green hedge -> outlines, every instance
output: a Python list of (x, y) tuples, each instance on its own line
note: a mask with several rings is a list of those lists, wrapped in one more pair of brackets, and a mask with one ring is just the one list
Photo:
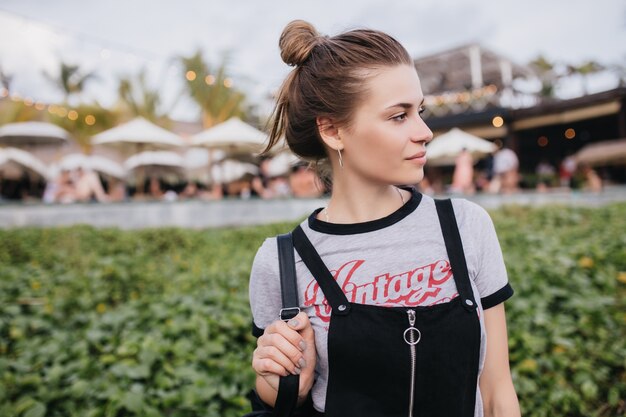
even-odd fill
[[(251, 228), (197, 231), (176, 229), (135, 231), (99, 230), (88, 227), (2, 230), (0, 238), (0, 417), (103, 416), (241, 416), (248, 408), (244, 396), (255, 380), (249, 364), (253, 348), (247, 292), (249, 268), (256, 250), (265, 237), (290, 229), (291, 223)], [(595, 209), (553, 207), (538, 209), (512, 207), (492, 212), (516, 295), (506, 304), (514, 381), (525, 416), (622, 416), (626, 408), (626, 329), (626, 203)]]

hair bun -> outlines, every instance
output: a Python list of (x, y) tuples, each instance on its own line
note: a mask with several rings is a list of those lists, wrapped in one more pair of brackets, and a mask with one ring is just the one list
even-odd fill
[(281, 57), (284, 62), (291, 66), (301, 65), (310, 55), (313, 48), (317, 45), (320, 35), (311, 23), (301, 20), (294, 20), (285, 27), (281, 35), (279, 42), (279, 47), (281, 51)]

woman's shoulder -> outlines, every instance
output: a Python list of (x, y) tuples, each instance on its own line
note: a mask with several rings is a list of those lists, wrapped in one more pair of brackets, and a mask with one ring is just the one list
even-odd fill
[[(465, 198), (457, 197), (450, 198), (452, 204), (455, 218), (461, 235), (471, 235), (475, 237), (479, 236), (485, 227), (493, 227), (493, 222), (487, 210), (478, 204)], [(436, 215), (435, 200), (439, 199), (424, 195), (422, 205), (431, 207), (429, 211)]]
[(451, 199), (455, 213), (456, 214), (468, 217), (480, 217), (489, 216), (488, 212), (484, 208), (478, 204), (472, 201), (465, 198), (457, 197), (451, 198)]
[(258, 249), (254, 258), (253, 265), (253, 270), (260, 268), (266, 269), (270, 268), (271, 264), (275, 263), (277, 258), (277, 237), (275, 236), (266, 238)]
[[(459, 197), (452, 197), (451, 200), (455, 216), (458, 223), (466, 221), (483, 221), (490, 218), (489, 214), (483, 207), (476, 203), (467, 199)], [(419, 205), (432, 209), (432, 213), (436, 213), (435, 202), (437, 200), (443, 200), (446, 198), (436, 198), (423, 193), (421, 204)]]

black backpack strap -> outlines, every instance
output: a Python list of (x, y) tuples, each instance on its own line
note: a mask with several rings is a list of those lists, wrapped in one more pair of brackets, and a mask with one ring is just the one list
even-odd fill
[[(291, 232), (277, 236), (278, 251), (281, 285), (281, 291), (283, 307), (280, 313), (280, 320), (288, 320), (294, 317), (300, 312), (298, 298), (294, 251)], [(274, 410), (274, 417), (290, 417), (296, 408), (299, 389), (299, 375), (294, 375), (290, 374), (280, 378), (278, 394)]]

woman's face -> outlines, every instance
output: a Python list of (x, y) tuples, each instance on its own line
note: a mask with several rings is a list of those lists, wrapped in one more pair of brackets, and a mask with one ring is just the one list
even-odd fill
[(424, 145), (432, 139), (432, 132), (420, 117), (424, 98), (418, 76), (414, 67), (405, 65), (384, 68), (376, 71), (376, 75), (370, 77), (366, 83), (366, 90), (364, 100), (355, 110), (351, 125), (338, 131), (343, 143), (342, 151), (344, 164), (342, 169), (371, 182), (396, 185), (415, 184), (423, 179), (423, 167), (426, 162)]

